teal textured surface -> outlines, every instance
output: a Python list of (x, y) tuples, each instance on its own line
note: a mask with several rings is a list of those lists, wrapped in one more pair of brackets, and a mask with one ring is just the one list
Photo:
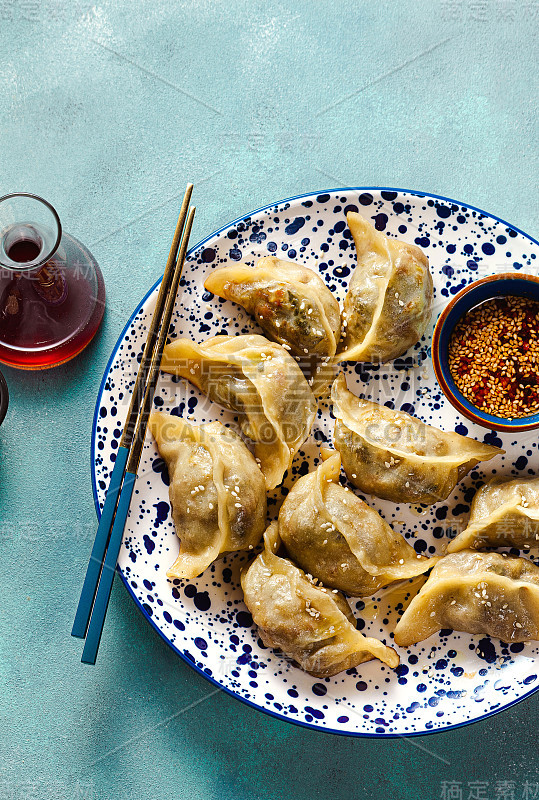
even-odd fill
[(298, 0), (294, 3), (194, 0), (166, 3), (3, 0), (0, 6), (2, 192), (33, 191), (54, 203), (65, 228), (91, 248), (104, 274), (109, 298), (103, 328), (85, 353), (67, 366), (41, 373), (6, 371), (11, 405), (0, 431), (1, 608), (0, 613), (0, 798), (73, 798), (165, 800), (183, 795), (194, 800), (393, 797), (413, 800), (466, 799), (478, 785), (487, 799), (532, 797), (539, 780), (535, 725), (538, 695), (494, 718), (460, 730), (411, 740), (352, 740), (296, 728), (253, 711), (208, 684), (175, 656), (138, 612), (119, 580), (115, 583), (96, 667), (80, 664), (81, 642), (69, 636), (95, 529), (89, 462), (90, 433), (95, 399), (108, 356), (133, 308), (163, 271), (185, 183), (194, 181), (197, 210), (193, 243), (248, 210), (296, 193), (342, 185), (402, 186), (449, 196), (490, 211), (537, 238), (537, 118), (535, 113), (538, 3), (503, 0), (381, 3)]

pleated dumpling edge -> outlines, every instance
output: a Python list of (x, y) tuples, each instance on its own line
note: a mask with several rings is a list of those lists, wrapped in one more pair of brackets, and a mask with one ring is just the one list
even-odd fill
[(395, 644), (406, 647), (426, 639), (444, 628), (475, 634), (486, 634), (508, 643), (539, 639), (539, 567), (527, 559), (495, 553), (481, 553), (470, 549), (447, 555), (438, 561), (427, 581), (409, 605), (397, 624), (394, 635)]
[(165, 346), (161, 368), (165, 371), (186, 378), (212, 400), (240, 414), (243, 433), (254, 442), (255, 455), (266, 478), (266, 486), (269, 491), (281, 484), (285, 472), (291, 465), (294, 457), (309, 434), (316, 415), (317, 402), (299, 366), (284, 348), (258, 334), (218, 336), (197, 344), (187, 339), (178, 339)]
[(149, 419), (149, 428), (156, 441), (158, 452), (168, 466), (170, 480), (169, 496), (176, 533), (180, 540), (180, 553), (166, 574), (170, 578), (196, 578), (217, 558), (224, 553), (254, 548), (262, 538), (266, 522), (266, 495), (264, 478), (254, 458), (240, 437), (217, 421), (203, 425), (194, 425), (178, 417), (161, 412), (152, 412)]
[(269, 339), (277, 342), (306, 362), (310, 356), (321, 358), (334, 356), (340, 339), (341, 317), (339, 303), (318, 273), (302, 264), (284, 260), (274, 256), (264, 256), (252, 267), (241, 263), (212, 270), (205, 280), (205, 288), (215, 294), (240, 305), (250, 313)]
[(479, 462), (489, 460), (505, 452), (499, 448), (453, 432), (446, 432), (425, 423), (416, 417), (358, 397), (348, 389), (345, 377), (342, 372), (333, 383), (331, 394), (335, 419), (334, 444), (341, 454), (344, 468), (350, 482), (365, 493), (396, 502), (432, 504), (446, 499), (459, 481)]
[(419, 247), (388, 236), (377, 230), (372, 223), (354, 211), (347, 214), (347, 222), (355, 244), (357, 261), (344, 302), (343, 315), (343, 340), (336, 357), (338, 361), (386, 362), (401, 355), (419, 340), (425, 332), (431, 317), (433, 297), (433, 282), (427, 257)]
[(457, 552), (465, 548), (478, 549), (501, 547), (513, 547), (521, 549), (539, 548), (539, 478), (509, 478), (502, 476), (496, 476), (478, 490), (472, 501), (468, 526), (454, 539), (448, 545), (447, 552)]
[(331, 592), (310, 580), (303, 571), (288, 559), (278, 555), (280, 540), (278, 522), (273, 522), (264, 534), (265, 548), (242, 572), (241, 581), (245, 602), (266, 646), (279, 649), (302, 669), (312, 675), (321, 678), (332, 676), (370, 660), (377, 658), (392, 668), (396, 668), (400, 660), (397, 652), (376, 639), (364, 636), (356, 627), (356, 621), (343, 595)]
[(299, 478), (286, 496), (279, 513), (279, 532), (287, 551), (297, 564), (308, 573), (319, 579), (326, 585), (343, 591), (350, 595), (363, 597), (372, 595), (380, 588), (396, 581), (412, 578), (424, 573), (434, 566), (438, 558), (423, 557), (372, 508), (339, 482), (341, 459), (339, 452), (334, 452), (313, 471)]

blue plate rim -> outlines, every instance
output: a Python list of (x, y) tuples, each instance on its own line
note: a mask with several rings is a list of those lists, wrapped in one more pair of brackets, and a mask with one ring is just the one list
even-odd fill
[[(269, 716), (290, 724), (320, 732), (357, 738), (394, 739), (403, 739), (440, 733), (476, 723), (508, 709), (526, 699), (539, 690), (539, 685), (522, 696), (499, 708), (494, 709), (483, 715), (474, 719), (436, 728), (402, 734), (394, 733), (365, 733), (360, 731), (352, 732), (321, 726), (317, 724), (285, 717), (269, 709), (259, 705), (227, 688), (194, 664), (167, 637), (150, 616), (139, 601), (121, 570), (117, 566), (117, 571), (126, 589), (143, 615), (160, 636), (177, 655), (196, 672), (213, 685), (244, 704)], [(303, 198), (348, 191), (361, 192), (395, 192), (433, 199), (439, 199), (479, 213), (495, 220), (512, 229), (539, 246), (539, 241), (525, 232), (503, 219), (479, 208), (444, 196), (421, 191), (393, 187), (349, 186), (307, 192), (279, 200), (262, 206), (227, 223), (207, 236), (188, 250), (188, 256), (214, 237), (235, 225), (251, 218), (255, 215), (286, 203), (295, 201)], [(98, 499), (95, 472), (95, 437), (103, 393), (111, 366), (128, 329), (148, 298), (155, 290), (161, 281), (160, 277), (151, 287), (134, 310), (120, 334), (109, 358), (99, 388), (93, 418), (90, 449), (92, 489), (97, 518), (102, 517)]]

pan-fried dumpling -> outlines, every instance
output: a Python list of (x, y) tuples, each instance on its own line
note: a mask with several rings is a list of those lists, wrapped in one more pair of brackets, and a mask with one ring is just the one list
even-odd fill
[(393, 669), (399, 665), (399, 657), (395, 651), (373, 638), (367, 638), (356, 629), (356, 621), (344, 597), (335, 590), (331, 591), (311, 580), (288, 559), (276, 555), (280, 545), (278, 524), (273, 522), (264, 535), (265, 549), (242, 573), (241, 581), (245, 603), (258, 627), (261, 639), (268, 647), (280, 649), (304, 670), (317, 677), (328, 677), (377, 657)]
[(270, 255), (259, 260), (255, 268), (240, 264), (213, 270), (204, 283), (206, 289), (219, 296), (243, 306), (256, 320), (268, 338), (286, 347), (292, 355), (300, 356), (303, 361), (306, 356), (314, 355), (320, 358), (334, 356), (340, 337), (340, 310), (338, 302), (320, 277), (309, 268)]
[(432, 504), (447, 498), (457, 483), (480, 461), (488, 460), (505, 451), (453, 432), (443, 432), (402, 411), (395, 411), (376, 403), (358, 398), (347, 389), (345, 377), (342, 373), (334, 382), (331, 393), (335, 423), (334, 444), (341, 454), (344, 469), (351, 483), (363, 492), (395, 502)]
[(199, 345), (187, 339), (175, 340), (164, 348), (161, 370), (184, 377), (208, 395), (211, 400), (245, 415), (242, 427), (244, 434), (255, 442), (255, 453), (266, 479), (266, 489), (272, 489), (279, 485), (294, 456), (308, 436), (316, 414), (317, 404), (304, 376), (294, 359), (280, 345), (270, 342), (261, 335), (216, 336)]
[(171, 578), (193, 578), (200, 574), (220, 555), (226, 552), (251, 549), (261, 540), (266, 525), (266, 498), (264, 477), (251, 453), (238, 435), (218, 422), (197, 426), (171, 415), (154, 411), (149, 418), (149, 428), (157, 443), (158, 449), (169, 470), (170, 484), (169, 492), (174, 523), (180, 542), (180, 554), (166, 575)]
[(511, 546), (523, 549), (539, 546), (539, 479), (517, 479), (511, 480), (501, 477), (496, 477), (478, 490), (473, 500), (468, 527), (449, 543), (447, 552), (455, 552), (466, 548), (477, 549)]
[(279, 516), (279, 533), (289, 555), (302, 569), (318, 578), (327, 586), (339, 589), (353, 596), (369, 596), (381, 587), (394, 581), (414, 577), (425, 572), (437, 561), (418, 555), (402, 536), (394, 532), (378, 513), (339, 483), (341, 459), (339, 453), (334, 453), (313, 472), (300, 478), (293, 487), (282, 504)]
[(337, 359), (370, 362), (384, 362), (398, 357), (422, 337), (430, 320), (433, 295), (433, 284), (426, 255), (416, 246), (391, 238), (375, 229), (372, 224), (353, 211), (347, 214), (347, 221), (354, 240), (357, 256), (357, 262), (344, 303), (343, 317), (344, 339)]
[(508, 643), (526, 641), (539, 638), (539, 568), (529, 560), (495, 553), (479, 553), (469, 549), (440, 558), (427, 581), (405, 611), (395, 630), (394, 639), (398, 645), (407, 646), (423, 640), (442, 629), (451, 629), (464, 632), (486, 634)]

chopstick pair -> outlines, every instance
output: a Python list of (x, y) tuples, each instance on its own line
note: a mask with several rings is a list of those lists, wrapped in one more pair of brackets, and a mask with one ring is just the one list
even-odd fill
[(194, 207), (189, 208), (193, 185), (189, 184), (186, 189), (144, 350), (132, 394), (128, 412), (92, 550), (71, 634), (85, 640), (81, 662), (95, 664), (118, 559), (123, 533), (136, 478), (159, 371), (163, 348), (165, 344), (185, 259), (195, 211)]

